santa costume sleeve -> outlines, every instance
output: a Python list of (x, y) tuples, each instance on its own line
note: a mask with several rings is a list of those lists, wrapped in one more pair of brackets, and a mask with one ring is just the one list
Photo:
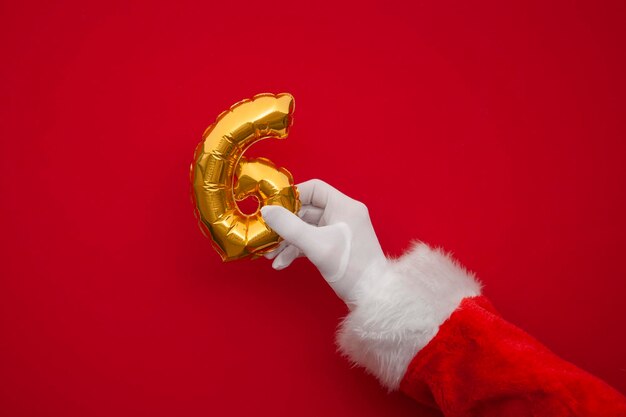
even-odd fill
[(355, 301), (350, 312), (341, 323), (337, 335), (337, 343), (341, 352), (354, 363), (364, 367), (390, 391), (399, 389), (438, 415), (459, 417), (476, 416), (626, 416), (626, 399), (607, 384), (560, 358), (523, 331), (501, 318), (481, 292), (481, 287), (477, 280), (447, 255), (418, 242), (402, 257), (393, 261), (386, 272), (377, 276), (366, 276), (358, 284)]

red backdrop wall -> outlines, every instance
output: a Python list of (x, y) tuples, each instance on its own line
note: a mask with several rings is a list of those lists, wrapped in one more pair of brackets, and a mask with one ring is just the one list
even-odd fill
[(384, 249), (399, 256), (413, 238), (445, 247), (484, 281), (485, 291), (505, 317), (531, 333), (557, 353), (626, 392), (626, 276), (623, 263), (626, 233), (625, 2), (352, 2), (119, 2), (2, 2), (1, 10), (2, 78), (0, 316), (0, 414), (5, 416), (270, 415), (274, 416), (415, 415), (416, 405), (400, 394), (387, 395), (372, 378), (350, 365), (334, 351), (333, 332), (346, 309), (305, 259), (278, 273), (264, 260), (223, 264), (196, 226), (189, 194), (188, 164), (204, 129), (230, 104), (260, 92), (291, 92), (296, 98), (295, 122), (289, 140), (260, 143), (252, 151), (290, 169), (297, 181), (320, 177), (368, 205)]

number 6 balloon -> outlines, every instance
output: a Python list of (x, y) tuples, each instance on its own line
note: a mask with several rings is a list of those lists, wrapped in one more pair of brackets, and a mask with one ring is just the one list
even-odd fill
[(191, 167), (192, 196), (196, 207), (195, 212), (202, 233), (211, 239), (215, 248), (225, 262), (254, 255), (260, 255), (276, 247), (281, 238), (264, 223), (258, 208), (255, 213), (248, 215), (241, 212), (236, 203), (250, 196), (256, 196), (261, 206), (268, 205), (280, 205), (296, 214), (300, 208), (299, 195), (291, 174), (284, 168), (278, 168), (267, 158), (246, 159), (242, 154), (252, 145), (262, 139), (271, 138), (283, 139), (287, 137), (294, 109), (294, 99), (290, 94), (259, 94), (250, 99), (246, 99), (235, 104), (228, 110), (220, 114), (214, 123), (205, 130), (202, 141), (196, 149)]

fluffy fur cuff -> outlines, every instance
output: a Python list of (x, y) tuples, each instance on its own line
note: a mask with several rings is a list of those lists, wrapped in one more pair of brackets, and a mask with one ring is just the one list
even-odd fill
[(390, 391), (397, 389), (411, 360), (436, 335), (440, 325), (453, 313), (463, 298), (480, 295), (481, 286), (474, 276), (439, 249), (432, 249), (425, 244), (417, 242), (401, 258), (391, 260), (384, 270), (362, 277), (355, 290), (356, 298), (351, 312), (342, 320), (337, 333), (337, 342), (340, 352), (355, 364), (363, 366)]

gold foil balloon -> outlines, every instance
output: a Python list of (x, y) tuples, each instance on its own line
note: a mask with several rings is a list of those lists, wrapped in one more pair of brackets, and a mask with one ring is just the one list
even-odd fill
[(248, 215), (241, 212), (236, 202), (255, 195), (261, 205), (280, 205), (295, 213), (300, 209), (299, 196), (291, 175), (286, 169), (277, 167), (266, 158), (247, 159), (241, 155), (252, 145), (260, 140), (268, 138), (284, 139), (288, 135), (294, 109), (294, 99), (289, 93), (277, 94), (260, 94), (237, 103), (217, 117), (216, 122), (209, 126), (203, 134), (203, 140), (196, 149), (191, 170), (192, 194), (200, 227), (204, 234), (211, 239), (216, 249), (224, 261), (239, 259), (252, 255), (259, 255), (274, 248), (281, 238), (265, 224), (258, 209), (255, 213)]

